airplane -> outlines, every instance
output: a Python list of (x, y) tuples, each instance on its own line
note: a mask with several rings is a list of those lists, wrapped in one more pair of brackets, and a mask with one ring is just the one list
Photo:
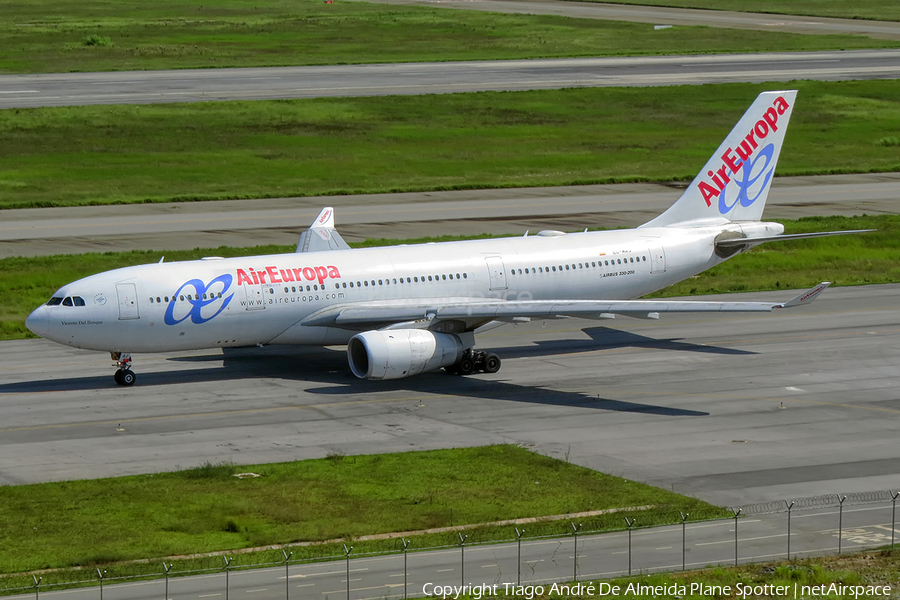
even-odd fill
[(500, 356), (475, 349), (476, 334), (509, 323), (573, 317), (608, 320), (619, 315), (653, 320), (668, 312), (764, 312), (810, 304), (830, 283), (824, 282), (786, 302), (650, 300), (635, 299), (695, 275), (764, 242), (860, 232), (864, 230), (785, 235), (782, 224), (760, 221), (797, 93), (793, 90), (761, 93), (680, 197), (667, 211), (635, 229), (572, 233), (545, 231), (520, 237), (351, 249), (335, 229), (334, 208), (326, 207), (302, 235), (294, 253), (229, 258), (207, 257), (198, 260), (133, 266), (97, 274), (63, 286), (27, 317), (26, 327), (40, 337), (78, 348), (109, 352), (116, 365), (115, 382), (128, 387), (136, 382), (131, 354), (278, 344), (347, 345), (348, 366), (356, 377), (375, 380), (396, 379), (441, 369), (461, 375), (500, 370)]

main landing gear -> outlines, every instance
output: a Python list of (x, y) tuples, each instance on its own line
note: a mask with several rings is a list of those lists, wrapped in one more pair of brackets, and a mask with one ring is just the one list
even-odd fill
[(115, 382), (119, 385), (126, 386), (130, 386), (134, 384), (136, 380), (136, 375), (131, 369), (132, 359), (130, 354), (124, 353), (111, 353), (111, 359), (116, 362), (117, 370), (114, 375)]
[(465, 350), (461, 359), (455, 364), (444, 368), (449, 373), (463, 375), (469, 375), (477, 371), (482, 371), (488, 373), (495, 373), (499, 371), (501, 366), (501, 358), (496, 354), (470, 349)]

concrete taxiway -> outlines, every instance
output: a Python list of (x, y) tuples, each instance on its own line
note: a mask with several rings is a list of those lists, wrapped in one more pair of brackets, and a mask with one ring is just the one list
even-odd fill
[[(570, 231), (586, 228), (634, 227), (653, 218), (673, 204), (686, 184), (645, 184), (606, 185), (289, 198), (14, 210), (5, 210), (0, 228), (0, 257), (140, 249), (161, 251), (225, 246), (248, 247), (264, 244), (296, 244), (300, 232), (308, 227), (323, 206), (335, 206), (337, 228), (350, 244), (370, 238), (406, 239), (449, 234), (470, 235), (485, 233), (520, 235), (527, 230), (555, 229)], [(768, 201), (765, 217), (774, 219), (821, 215), (896, 214), (900, 195), (900, 173), (776, 178)]]
[(554, 15), (579, 18), (688, 26), (702, 26), (722, 28), (788, 32), (816, 35), (834, 34), (859, 35), (880, 39), (900, 40), (900, 29), (896, 22), (760, 13), (637, 5), (611, 4), (596, 2), (574, 2), (566, 0), (365, 0), (384, 4), (425, 6), (515, 14)]
[(900, 77), (900, 50), (880, 50), (679, 56), (661, 56), (512, 60), (291, 67), (199, 69), (161, 71), (0, 75), (0, 109), (13, 108), (107, 104), (136, 104), (298, 98), (373, 96), (545, 89), (577, 87), (652, 86), (740, 82), (785, 82), (798, 79), (837, 81), (869, 79), (894, 79)]
[[(349, 373), (343, 348), (303, 350), (273, 347), (223, 353), (217, 350), (135, 356), (138, 384), (126, 390), (115, 385), (107, 355), (74, 350), (41, 340), (0, 342), (0, 485), (161, 471), (227, 459), (242, 464), (320, 457), (331, 451), (360, 454), (494, 443), (516, 443), (608, 473), (631, 478), (727, 505), (820, 494), (887, 489), (898, 486), (896, 430), (900, 412), (898, 364), (900, 357), (900, 284), (831, 289), (811, 306), (763, 315), (666, 315), (658, 322), (621, 319), (607, 323), (571, 320), (539, 322), (495, 330), (479, 337), (479, 347), (495, 349), (505, 360), (501, 372), (460, 378), (439, 372), (392, 382), (359, 381)], [(788, 299), (792, 291), (737, 295), (743, 299)]]

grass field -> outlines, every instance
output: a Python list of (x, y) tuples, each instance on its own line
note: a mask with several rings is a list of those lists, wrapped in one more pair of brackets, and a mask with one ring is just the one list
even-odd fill
[[(900, 216), (885, 215), (866, 217), (832, 217), (783, 220), (787, 233), (876, 228), (877, 232), (859, 235), (770, 243), (728, 261), (702, 274), (661, 291), (655, 296), (668, 296), (810, 287), (821, 281), (831, 281), (838, 285), (900, 282)], [(24, 328), (24, 318), (62, 285), (94, 273), (132, 265), (157, 262), (162, 252), (134, 251), (100, 254), (62, 255), (32, 258), (9, 258), (0, 260), (0, 339), (16, 339), (34, 336)], [(221, 248), (165, 252), (167, 261), (191, 260), (206, 256), (235, 256), (293, 252), (294, 246), (266, 246), (250, 248)], [(424, 238), (417, 240), (373, 240), (359, 246), (388, 245), (459, 239), (447, 236), (442, 238)]]
[(900, 21), (900, 5), (894, 0), (870, 0), (851, 2), (844, 0), (747, 0), (737, 4), (731, 0), (610, 0), (614, 3), (625, 4), (734, 11), (844, 18), (895, 21)]
[(824, 82), (801, 81), (788, 84), (738, 84), (652, 88), (605, 88), (419, 96), (27, 109), (0, 111), (0, 208), (227, 198), (270, 197), (348, 193), (550, 185), (692, 178), (761, 90), (795, 87), (800, 90), (778, 169), (780, 175), (847, 172), (893, 171), (900, 169), (900, 81)]
[[(609, 476), (512, 446), (492, 446), (477, 448), (348, 457), (336, 454), (324, 459), (253, 466), (208, 465), (178, 472), (108, 479), (0, 487), (0, 528), (4, 550), (0, 557), (0, 572), (7, 573), (50, 567), (85, 565), (304, 541), (310, 541), (474, 523), (611, 508), (655, 505), (658, 512), (688, 511), (696, 518), (724, 515), (723, 511), (702, 502), (638, 483)], [(241, 479), (232, 476), (239, 472), (254, 472), (261, 477)], [(473, 542), (480, 538), (478, 530), (468, 533)], [(621, 528), (621, 515), (614, 516), (615, 528)], [(309, 552), (326, 552), (334, 549), (312, 548)]]
[(290, 2), (286, 0), (257, 0), (251, 3), (232, 0), (186, 4), (168, 0), (148, 3), (131, 0), (96, 0), (78, 3), (63, 0), (3, 1), (3, 18), (0, 22), (0, 72), (13, 73), (197, 68), (535, 58), (542, 57), (810, 50), (897, 47), (899, 43), (848, 35), (806, 35), (686, 26), (655, 32), (651, 25), (549, 16), (513, 15), (423, 7), (407, 7), (348, 2)]

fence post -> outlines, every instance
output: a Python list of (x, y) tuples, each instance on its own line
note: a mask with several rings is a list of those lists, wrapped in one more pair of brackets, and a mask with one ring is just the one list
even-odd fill
[(226, 600), (228, 600), (229, 596), (229, 592), (230, 584), (229, 579), (230, 569), (230, 565), (234, 558), (229, 559), (228, 557), (222, 556), (225, 564), (226, 582)]
[(790, 543), (791, 541), (791, 520), (792, 508), (795, 503), (796, 502), (792, 501), (788, 505), (787, 536), (787, 557), (789, 561), (791, 557)]
[(461, 585), (465, 586), (464, 565), (465, 567), (464, 558), (464, 549), (465, 545), (468, 535), (463, 536), (461, 533), (457, 533), (460, 541), (461, 555)]
[(42, 577), (39, 578), (34, 575), (32, 575), (34, 581), (35, 595), (35, 600), (39, 600), (39, 586), (42, 580)]
[(353, 550), (353, 546), (349, 546), (349, 547), (345, 544), (343, 544), (343, 548), (345, 553), (346, 563), (346, 582), (347, 600), (351, 599), (350, 598), (350, 571), (349, 566), (350, 554)]
[(517, 585), (521, 585), (521, 539), (524, 534), (525, 530), (524, 528), (520, 531), (516, 526), (515, 530), (517, 535), (517, 546), (518, 544), (517, 553)]
[(841, 554), (842, 546), (842, 520), (843, 504), (846, 499), (846, 495), (839, 497), (839, 533), (838, 554)]
[(891, 538), (891, 547), (893, 550), (894, 544), (894, 538), (895, 526), (896, 502), (899, 495), (900, 497), (900, 491), (896, 492), (890, 491), (892, 498), (892, 515)]
[(163, 564), (165, 575), (165, 596), (164, 600), (169, 600), (169, 574), (172, 564), (167, 565), (164, 561)]
[(103, 600), (103, 579), (106, 572), (105, 570), (101, 572), (99, 568), (97, 568), (96, 571), (98, 575), (99, 579), (100, 587), (99, 585), (100, 593), (100, 600)]
[(411, 541), (401, 538), (402, 549), (404, 556), (404, 599), (408, 598), (407, 593), (407, 575), (408, 571), (407, 568), (408, 548)]
[(582, 524), (575, 525), (573, 521), (571, 524), (574, 534), (574, 542), (573, 581), (577, 581), (578, 561), (578, 547), (577, 549), (578, 533), (581, 528), (582, 528)]
[(681, 512), (680, 513), (682, 521), (682, 570), (685, 570), (686, 563), (685, 559), (686, 551), (686, 521), (690, 514)]
[(287, 553), (283, 548), (282, 551), (285, 562), (285, 572), (286, 590), (286, 600), (289, 600), (289, 561), (292, 556), (293, 552)]
[(732, 511), (734, 515), (734, 521), (735, 543), (735, 556), (734, 563), (736, 567), (738, 564), (738, 517), (742, 510), (740, 508), (735, 511), (732, 507)]
[(631, 575), (632, 573), (632, 529), (636, 521), (636, 518), (629, 520), (629, 518), (625, 516), (625, 520), (628, 527), (628, 574)]

